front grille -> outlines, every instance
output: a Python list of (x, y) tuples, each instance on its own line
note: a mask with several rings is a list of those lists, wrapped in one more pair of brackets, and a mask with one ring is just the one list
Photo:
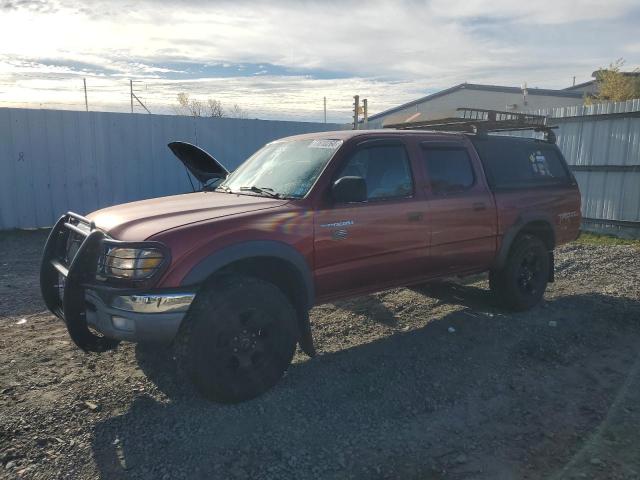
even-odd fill
[(69, 267), (78, 250), (84, 238), (78, 234), (74, 232), (69, 232), (66, 243), (64, 263)]
[[(71, 230), (67, 230), (66, 233), (67, 236), (63, 254), (60, 260), (68, 267), (70, 266), (86, 236)], [(89, 226), (79, 221), (72, 222), (72, 224), (84, 231), (88, 233), (91, 231)]]

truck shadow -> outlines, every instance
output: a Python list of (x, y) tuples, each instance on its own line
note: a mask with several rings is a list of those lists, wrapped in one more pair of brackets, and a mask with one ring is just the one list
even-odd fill
[[(481, 275), (475, 275), (466, 279), (443, 281), (437, 281), (411, 286), (409, 290), (436, 300), (440, 304), (448, 304), (459, 305), (476, 310), (502, 312), (501, 307), (496, 303), (492, 293), (488, 290), (469, 285), (471, 281), (476, 282), (486, 277)], [(357, 315), (365, 315), (368, 320), (390, 327), (396, 327), (398, 323), (395, 313), (382, 301), (379, 294), (372, 294), (350, 299), (337, 301), (332, 303), (336, 308), (349, 311)]]
[(375, 295), (365, 295), (357, 298), (337, 301), (332, 304), (339, 309), (346, 310), (359, 315), (366, 315), (367, 318), (377, 323), (392, 327), (398, 323), (394, 313)]
[(459, 282), (447, 281), (439, 282), (427, 283), (411, 287), (409, 288), (415, 292), (435, 299), (440, 303), (459, 305), (475, 310), (484, 311), (490, 310), (501, 311), (501, 308), (497, 304), (490, 290), (476, 287)]
[[(465, 307), (420, 328), (294, 364), (278, 386), (257, 399), (237, 405), (218, 405), (203, 400), (175, 376), (175, 363), (161, 350), (138, 347), (136, 353), (142, 369), (169, 399), (161, 402), (145, 395), (136, 399), (125, 414), (103, 420), (94, 428), (93, 454), (103, 478), (299, 478), (302, 471), (312, 478), (521, 478), (524, 472), (543, 479), (562, 467), (604, 419), (638, 356), (640, 302), (596, 294), (559, 297), (529, 312), (507, 315), (482, 314)], [(460, 297), (460, 288), (451, 286), (449, 294), (442, 290), (437, 298)], [(448, 326), (455, 326), (455, 333), (448, 333)]]

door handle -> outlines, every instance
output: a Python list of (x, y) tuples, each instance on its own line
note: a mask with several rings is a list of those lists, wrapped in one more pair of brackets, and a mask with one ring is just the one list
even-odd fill
[(422, 220), (423, 216), (423, 213), (421, 212), (409, 212), (408, 215), (408, 220), (411, 221), (418, 221)]
[(483, 202), (475, 202), (473, 205), (473, 210), (475, 211), (479, 211), (486, 210), (486, 204)]

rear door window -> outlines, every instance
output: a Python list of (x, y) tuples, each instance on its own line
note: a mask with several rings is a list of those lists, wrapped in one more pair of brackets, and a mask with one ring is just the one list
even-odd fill
[(571, 177), (564, 162), (556, 148), (537, 142), (527, 142), (514, 140), (506, 139), (472, 139), (482, 161), (490, 183), (493, 188), (524, 188), (565, 183), (569, 182)]
[(472, 187), (475, 182), (475, 178), (472, 164), (467, 149), (463, 147), (433, 147), (425, 146), (423, 149), (423, 157), (432, 192), (438, 195), (444, 195), (462, 192)]

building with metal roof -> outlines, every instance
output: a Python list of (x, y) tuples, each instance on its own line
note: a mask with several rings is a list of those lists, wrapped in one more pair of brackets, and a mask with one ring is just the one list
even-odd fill
[(463, 83), (387, 110), (369, 117), (366, 128), (381, 128), (389, 124), (430, 120), (457, 116), (456, 110), (461, 107), (518, 112), (557, 107), (579, 105), (583, 103), (584, 94), (579, 91), (560, 90), (536, 88), (526, 88), (466, 83)]

